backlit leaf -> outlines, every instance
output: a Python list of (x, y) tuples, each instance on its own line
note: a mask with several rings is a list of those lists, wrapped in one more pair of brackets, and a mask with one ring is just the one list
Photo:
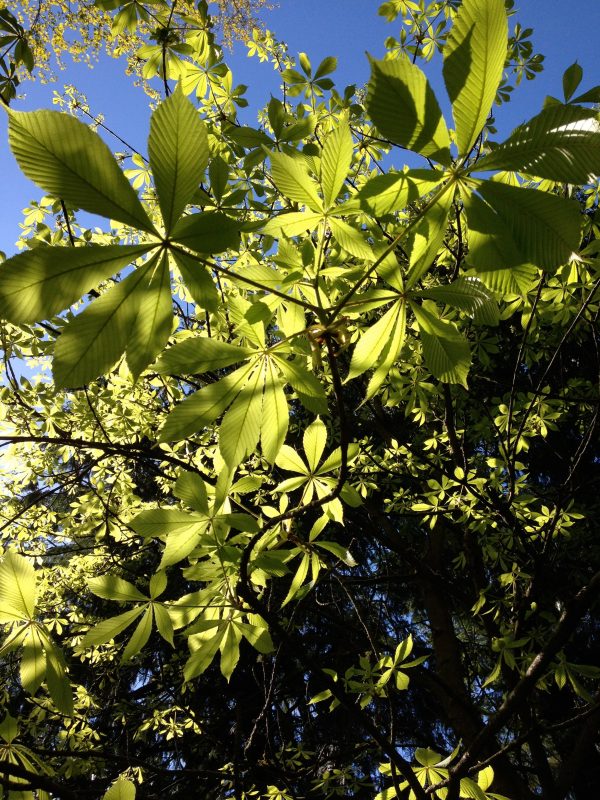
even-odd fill
[(439, 380), (449, 383), (457, 383), (465, 385), (471, 361), (469, 345), (454, 323), (439, 318), (426, 308), (411, 302), (411, 307), (418, 323), (425, 361), (432, 374)]
[(381, 134), (395, 143), (447, 165), (451, 162), (449, 134), (437, 100), (425, 75), (420, 69), (405, 58), (399, 58), (391, 61), (371, 61), (371, 78), (369, 82), (366, 103), (368, 113)]
[(321, 182), (323, 189), (325, 207), (327, 208), (334, 204), (343, 186), (351, 164), (353, 152), (353, 144), (349, 126), (346, 118), (342, 118), (336, 127), (327, 135), (321, 156)]
[(152, 245), (125, 246), (113, 245), (104, 246), (92, 245), (85, 247), (52, 247), (41, 246), (14, 256), (3, 263), (0, 269), (0, 316), (18, 324), (48, 319), (80, 299), (82, 295), (151, 249)]
[(444, 51), (443, 75), (448, 93), (452, 102), (459, 156), (464, 156), (468, 154), (484, 125), (492, 107), (502, 76), (507, 53), (508, 37), (508, 26), (504, 0), (463, 0), (455, 17)]
[(237, 370), (216, 383), (210, 384), (187, 398), (177, 406), (168, 417), (159, 437), (160, 441), (177, 441), (183, 439), (207, 426), (223, 413), (242, 389), (249, 375), (253, 368), (253, 364), (245, 364)]
[(184, 95), (178, 85), (176, 91), (160, 104), (151, 116), (148, 149), (150, 162), (167, 236), (191, 200), (201, 180), (208, 161), (208, 138), (206, 128), (193, 105)]
[(68, 205), (115, 220), (154, 234), (154, 227), (129, 182), (122, 172), (109, 149), (99, 136), (86, 125), (68, 114), (52, 111), (17, 112), (10, 110), (9, 115), (9, 143), (22, 172), (47, 192), (64, 200)]
[(477, 163), (475, 170), (513, 170), (552, 180), (575, 184), (585, 184), (593, 181), (595, 176), (600, 175), (600, 125), (597, 112), (576, 106), (556, 104), (545, 108), (540, 114), (517, 128), (506, 141), (495, 148)]

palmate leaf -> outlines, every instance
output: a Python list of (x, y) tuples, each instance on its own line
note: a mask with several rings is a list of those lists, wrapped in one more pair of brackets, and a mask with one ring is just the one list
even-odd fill
[(104, 795), (102, 800), (135, 800), (136, 794), (136, 788), (134, 783), (130, 780), (120, 776), (110, 787)]
[[(165, 259), (158, 254), (94, 301), (78, 316), (67, 325), (55, 345), (53, 368), (54, 381), (57, 387), (70, 388), (83, 385), (109, 370), (127, 348), (131, 348), (133, 366), (140, 371), (147, 365), (144, 361), (151, 360), (165, 343), (170, 331), (170, 318), (167, 327), (165, 309), (166, 305), (165, 284), (162, 276), (151, 290), (154, 272)], [(148, 342), (142, 344), (135, 330), (139, 325), (150, 338)], [(138, 316), (144, 308), (152, 315), (149, 319)]]
[(396, 324), (399, 307), (404, 303), (400, 298), (389, 310), (364, 332), (355, 347), (353, 352), (347, 381), (360, 375), (369, 369), (374, 368), (384, 348), (389, 344), (392, 333)]
[(493, 296), (482, 281), (473, 276), (461, 276), (450, 284), (434, 287), (414, 293), (414, 296), (420, 296), (450, 305), (463, 311), (474, 317), (479, 314), (481, 322), (487, 318), (489, 324), (496, 324), (499, 317), (498, 308)]
[(167, 236), (191, 200), (200, 182), (208, 162), (208, 137), (205, 125), (200, 118), (192, 103), (185, 97), (178, 83), (177, 90), (158, 106), (151, 117), (148, 144), (148, 154)]
[(448, 93), (452, 102), (459, 156), (467, 156), (485, 123), (495, 98), (502, 76), (508, 45), (508, 26), (504, 0), (463, 0), (455, 17), (444, 51), (443, 75)]
[(348, 253), (358, 259), (365, 261), (374, 260), (373, 251), (362, 235), (357, 229), (341, 219), (330, 217), (328, 221), (331, 231), (335, 239), (342, 248)]
[(73, 696), (69, 679), (67, 674), (65, 662), (61, 650), (52, 643), (49, 638), (45, 638), (44, 642), (46, 654), (46, 681), (51, 698), (57, 709), (62, 713), (68, 716), (73, 715)]
[(191, 654), (184, 667), (184, 677), (185, 681), (189, 681), (201, 674), (210, 666), (218, 650), (222, 640), (226, 632), (226, 623), (215, 619), (214, 624), (215, 631), (213, 636), (207, 637), (205, 633), (195, 634), (188, 636), (188, 645), (191, 651)]
[(443, 172), (436, 170), (410, 170), (402, 173), (389, 173), (376, 176), (368, 180), (361, 188), (356, 197), (362, 209), (376, 216), (382, 216), (392, 212), (405, 209), (409, 203), (414, 202), (420, 197), (436, 188), (441, 182), (443, 178)]
[(262, 391), (264, 379), (264, 366), (261, 364), (256, 366), (251, 374), (246, 378), (230, 408), (225, 414), (219, 428), (219, 449), (227, 465), (231, 470), (253, 452), (259, 439), (261, 423), (262, 399)]
[(226, 367), (246, 359), (256, 352), (252, 349), (227, 343), (214, 338), (198, 336), (179, 342), (164, 352), (156, 365), (156, 369), (159, 374), (197, 374)]
[(446, 165), (451, 164), (450, 143), (449, 134), (436, 97), (424, 73), (417, 67), (404, 58), (388, 61), (371, 60), (371, 78), (369, 82), (366, 103), (368, 113), (381, 134), (395, 143)]
[(496, 147), (476, 164), (476, 170), (514, 170), (546, 179), (574, 184), (587, 184), (600, 174), (600, 125), (597, 112), (576, 106), (558, 104), (547, 107), (537, 116), (515, 129), (508, 140)]
[(409, 235), (406, 248), (409, 253), (409, 267), (406, 279), (406, 288), (411, 289), (430, 268), (443, 244), (447, 229), (448, 217), (452, 206), (454, 193), (452, 189), (443, 193), (421, 219), (417, 223)]
[(385, 346), (382, 353), (380, 362), (369, 382), (363, 403), (368, 401), (380, 388), (401, 352), (404, 343), (406, 330), (406, 302), (398, 302), (396, 306), (394, 325), (388, 342)]
[(104, 599), (122, 602), (134, 601), (136, 602), (149, 600), (144, 594), (143, 594), (131, 583), (115, 575), (106, 575), (88, 580), (88, 588), (96, 595)]
[(220, 212), (204, 212), (182, 217), (173, 228), (172, 235), (173, 240), (199, 253), (208, 254), (217, 254), (238, 246), (239, 242), (239, 225), (235, 220)]
[(64, 200), (67, 204), (126, 224), (153, 234), (156, 230), (127, 179), (123, 174), (109, 149), (99, 136), (83, 123), (68, 114), (53, 111), (17, 112), (10, 110), (9, 115), (9, 141), (11, 149), (23, 173), (47, 192)]
[(144, 612), (145, 606), (141, 605), (124, 613), (100, 622), (88, 631), (83, 638), (80, 646), (83, 648), (105, 644), (115, 638), (137, 619)]
[(191, 472), (182, 472), (179, 476), (175, 485), (174, 490), (175, 495), (191, 508), (207, 517), (209, 513), (207, 489), (204, 482), (200, 476)]
[(152, 628), (152, 623), (153, 615), (151, 606), (148, 606), (134, 631), (121, 656), (121, 663), (126, 663), (140, 652), (147, 642), (150, 636)]
[[(30, 620), (34, 619), (37, 593), (35, 570), (30, 562), (24, 557), (9, 550), (4, 555), (0, 564), (0, 611), (6, 609), (18, 616), (19, 619)], [(11, 619), (1, 621), (13, 621), (12, 616)]]
[(216, 311), (219, 303), (219, 296), (214, 281), (204, 265), (194, 257), (180, 250), (176, 250), (171, 252), (183, 280), (195, 303), (209, 311)]
[(347, 118), (342, 118), (334, 129), (328, 134), (323, 147), (321, 158), (321, 183), (323, 191), (325, 208), (332, 207), (343, 186), (352, 162), (353, 150), (353, 143)]
[(138, 282), (134, 290), (132, 301), (136, 308), (135, 318), (132, 322), (131, 331), (126, 347), (126, 361), (133, 376), (136, 380), (141, 373), (156, 357), (159, 352), (164, 348), (171, 333), (173, 318), (173, 303), (171, 291), (170, 274), (166, 253), (163, 253), (158, 262), (145, 269), (147, 280)]
[(272, 236), (277, 237), (283, 234), (289, 237), (300, 235), (315, 230), (322, 219), (324, 215), (320, 212), (290, 212), (277, 215), (265, 222), (261, 229), (262, 233)]
[(270, 464), (274, 463), (277, 455), (284, 443), (289, 424), (289, 409), (282, 383), (273, 362), (269, 359), (266, 366), (266, 374), (262, 400), (262, 414), (260, 436), (261, 449), (264, 457)]
[(154, 509), (142, 512), (136, 516), (130, 524), (133, 530), (140, 536), (152, 538), (165, 537), (165, 545), (159, 569), (163, 569), (184, 559), (198, 544), (207, 527), (209, 520), (206, 514), (188, 512), (175, 509)]
[(314, 211), (322, 210), (323, 205), (317, 191), (317, 185), (315, 181), (310, 175), (306, 166), (301, 156), (295, 157), (281, 153), (269, 153), (272, 166), (272, 177), (278, 189), (285, 197), (298, 203), (307, 206)]
[(321, 459), (327, 440), (327, 429), (325, 425), (318, 416), (305, 430), (303, 436), (303, 447), (311, 473), (314, 473)]
[(41, 246), (8, 259), (0, 268), (0, 316), (17, 324), (37, 321), (50, 318), (81, 298), (83, 294), (149, 251), (154, 245), (112, 245), (104, 246), (92, 245), (85, 247), (49, 247)]
[(498, 269), (526, 264), (533, 264), (543, 269), (551, 270), (567, 262), (579, 244), (581, 218), (577, 204), (569, 200), (537, 190), (521, 188), (491, 181), (477, 181), (477, 194), (465, 195), (464, 202), (469, 230), (469, 252), (466, 261), (477, 269), (485, 270)]
[(20, 671), (20, 677), (23, 688), (29, 693), (34, 695), (41, 685), (46, 675), (46, 656), (41, 638), (37, 630), (31, 628), (23, 640), (23, 649), (21, 654)]
[(460, 332), (455, 324), (447, 320), (442, 320), (431, 310), (424, 306), (411, 302), (411, 307), (419, 326), (420, 338), (426, 363), (433, 376), (439, 380), (448, 383), (459, 383), (466, 387), (466, 381), (471, 362), (470, 350), (468, 342)]
[(184, 400), (172, 411), (159, 435), (159, 441), (180, 441), (195, 433), (215, 421), (233, 401), (240, 392), (253, 369), (253, 364), (246, 364), (219, 381), (203, 388)]

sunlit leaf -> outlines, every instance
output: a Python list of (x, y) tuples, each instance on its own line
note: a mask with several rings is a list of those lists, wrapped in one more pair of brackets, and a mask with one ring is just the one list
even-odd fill
[(179, 88), (159, 105), (151, 117), (148, 151), (158, 197), (167, 236), (191, 200), (201, 180), (208, 161), (208, 138), (205, 124), (201, 120), (196, 109)]
[(484, 125), (492, 106), (501, 80), (507, 53), (508, 37), (508, 26), (504, 0), (463, 0), (455, 17), (444, 51), (443, 73), (446, 87), (452, 103), (459, 155), (464, 156), (468, 154)]
[(381, 134), (393, 142), (444, 164), (449, 164), (451, 160), (449, 134), (436, 97), (426, 77), (420, 69), (405, 58), (399, 58), (394, 60), (384, 61), (371, 60), (371, 74), (366, 102), (367, 111)]
[(23, 173), (47, 192), (61, 198), (69, 205), (115, 220), (154, 234), (154, 227), (130, 184), (102, 139), (86, 125), (70, 115), (54, 111), (17, 112), (10, 110), (9, 115), (9, 143)]

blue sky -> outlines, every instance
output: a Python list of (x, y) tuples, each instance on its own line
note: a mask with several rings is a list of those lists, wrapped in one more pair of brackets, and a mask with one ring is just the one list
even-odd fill
[[(378, 58), (383, 55), (385, 37), (398, 34), (399, 23), (388, 23), (376, 14), (380, 0), (279, 0), (279, 7), (266, 13), (265, 22), (278, 38), (288, 42), (290, 54), (306, 51), (314, 65), (327, 55), (338, 56), (338, 71), (332, 76), (340, 89), (350, 83), (363, 84), (368, 78), (369, 72), (366, 51)], [(514, 127), (540, 110), (546, 93), (562, 97), (562, 73), (576, 59), (584, 69), (583, 90), (600, 83), (600, 49), (597, 44), (600, 27), (600, 0), (579, 0), (575, 3), (555, 0), (517, 0), (517, 18), (524, 27), (534, 27), (534, 48), (546, 56), (544, 71), (534, 81), (524, 82), (514, 94), (512, 101), (497, 110), (497, 123), (501, 134), (507, 134)], [(124, 62), (103, 58), (93, 71), (82, 65), (75, 65), (59, 75), (57, 84), (43, 85), (26, 82), (20, 88), (24, 97), (13, 102), (14, 109), (52, 108), (53, 90), (62, 90), (62, 83), (73, 83), (86, 94), (93, 112), (104, 114), (106, 123), (139, 150), (145, 153), (149, 114), (147, 98), (141, 89), (135, 89), (124, 73)], [(44, 194), (21, 175), (8, 148), (6, 133), (6, 115), (0, 113), (0, 249), (9, 255), (15, 252), (23, 208)], [(244, 121), (251, 124), (257, 110), (268, 101), (271, 93), (278, 94), (278, 77), (271, 66), (246, 57), (246, 48), (240, 45), (225, 57), (234, 73), (234, 82), (247, 84), (250, 107), (244, 114)], [(427, 72), (437, 93), (443, 98), (443, 86), (435, 64)], [(117, 142), (106, 139), (114, 150), (123, 149)]]

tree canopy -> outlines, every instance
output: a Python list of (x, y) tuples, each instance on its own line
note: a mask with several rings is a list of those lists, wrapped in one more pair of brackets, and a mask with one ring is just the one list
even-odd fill
[[(543, 65), (509, 0), (388, 0), (378, 13), (404, 23), (363, 89), (335, 85), (336, 58), (292, 57), (271, 32), (251, 25), (262, 2), (219, 2), (232, 31), (246, 31), (248, 55), (270, 61), (281, 75), (281, 89), (249, 124), (243, 86), (235, 85), (206, 2), (99, 0), (74, 4), (5, 5), (0, 12), (0, 88), (12, 152), (21, 169), (45, 193), (28, 208), (17, 252), (0, 263), (2, 509), (0, 513), (0, 793), (7, 798), (307, 800), (311, 798), (530, 800), (592, 797), (600, 784), (599, 463), (600, 365), (599, 86), (588, 86), (576, 61), (565, 73), (562, 88), (504, 141), (497, 140), (494, 116)], [(106, 43), (114, 55), (133, 58), (155, 101), (145, 152), (111, 152), (107, 130), (93, 123), (77, 98), (63, 110), (19, 111), (18, 80), (51, 66), (59, 26), (73, 26), (81, 56)], [(437, 97), (425, 72), (440, 64), (447, 97)]]

